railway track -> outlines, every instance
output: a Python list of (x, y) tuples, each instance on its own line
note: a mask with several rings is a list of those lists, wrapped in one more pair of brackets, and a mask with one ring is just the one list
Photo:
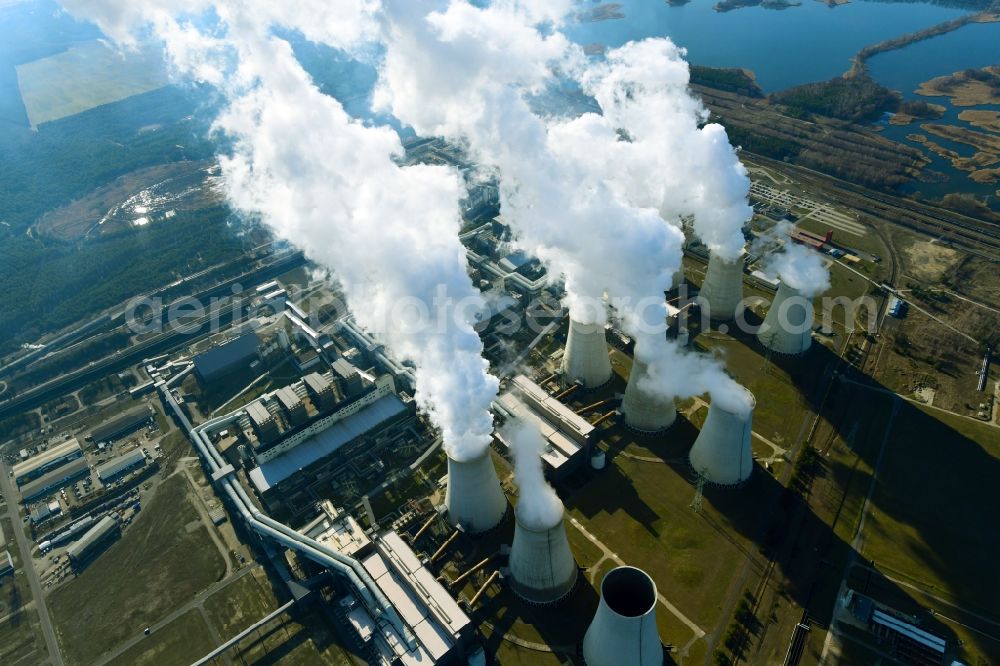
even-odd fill
[(751, 162), (793, 174), (800, 183), (818, 188), (826, 192), (831, 199), (874, 218), (938, 238), (958, 248), (991, 261), (1000, 261), (1000, 225), (899, 197), (874, 191), (804, 167), (780, 162), (747, 152)]

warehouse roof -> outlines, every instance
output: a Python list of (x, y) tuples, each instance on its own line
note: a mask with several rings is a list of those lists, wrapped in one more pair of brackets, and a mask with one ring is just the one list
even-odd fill
[(93, 441), (98, 442), (107, 441), (115, 438), (126, 432), (137, 429), (150, 419), (152, 414), (148, 407), (144, 405), (118, 417), (94, 429), (91, 434)]
[(79, 456), (83, 453), (78, 440), (74, 438), (66, 441), (37, 454), (25, 461), (15, 464), (13, 468), (14, 479), (18, 479), (39, 469), (55, 462), (62, 458), (70, 457), (75, 455)]
[(99, 542), (113, 530), (119, 526), (117, 522), (112, 516), (105, 516), (91, 528), (77, 541), (67, 548), (67, 555), (72, 559), (80, 559), (93, 546)]
[(81, 457), (48, 472), (42, 476), (22, 486), (20, 488), (23, 501), (28, 501), (42, 495), (45, 492), (62, 484), (68, 479), (81, 475), (90, 468), (86, 457)]
[(137, 448), (126, 453), (116, 457), (98, 466), (97, 471), (98, 477), (103, 481), (113, 478), (122, 472), (131, 468), (145, 463), (145, 456), (141, 450)]
[(288, 451), (250, 471), (249, 476), (257, 490), (263, 493), (298, 471), (307, 467), (330, 454), (384, 422), (406, 410), (404, 403), (395, 395), (390, 394), (382, 397), (366, 408), (339, 421)]

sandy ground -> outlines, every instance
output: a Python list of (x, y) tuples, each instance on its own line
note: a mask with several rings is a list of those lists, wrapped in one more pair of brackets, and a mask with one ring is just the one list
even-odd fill
[(957, 263), (960, 253), (955, 250), (936, 244), (931, 241), (921, 241), (914, 243), (905, 249), (907, 260), (907, 271), (919, 279), (931, 282), (940, 280), (944, 273)]

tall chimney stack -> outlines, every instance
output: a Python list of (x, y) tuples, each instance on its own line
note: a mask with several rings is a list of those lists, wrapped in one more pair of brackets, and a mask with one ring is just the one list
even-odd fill
[(599, 324), (583, 324), (571, 319), (562, 365), (562, 370), (568, 382), (580, 382), (584, 388), (595, 388), (603, 385), (611, 379), (612, 372), (604, 326)]
[(448, 479), (445, 503), (448, 511), (448, 520), (454, 526), (462, 526), (470, 532), (477, 533), (489, 530), (501, 523), (507, 509), (507, 500), (504, 494), (488, 449), (480, 455), (466, 461), (460, 461), (448, 456)]
[(601, 599), (595, 616), (584, 637), (583, 654), (586, 666), (662, 666), (664, 657), (656, 620), (657, 591), (654, 581), (643, 571), (633, 567), (623, 566), (611, 570), (604, 578), (601, 585)]

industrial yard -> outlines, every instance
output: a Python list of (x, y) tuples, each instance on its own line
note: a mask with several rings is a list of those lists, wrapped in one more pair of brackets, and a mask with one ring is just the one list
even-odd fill
[[(539, 261), (509, 249), (509, 232), (487, 187), (471, 203), (463, 236), (470, 276), (490, 306), (477, 316), (477, 330), (501, 385), (491, 411), (497, 427), (485, 456), (453, 459), (432, 421), (417, 407), (415, 373), (336, 306), (341, 294), (299, 267), (303, 257), (266, 257), (217, 329), (140, 335), (127, 351), (90, 361), (88, 339), (106, 336), (113, 320), (81, 334), (83, 341), (12, 366), (19, 397), (37, 423), (4, 434), (5, 532), (12, 565), (0, 591), (10, 654), (22, 659), (56, 648), (66, 664), (307, 663), (456, 663), (483, 658), (504, 664), (580, 664), (603, 648), (587, 637), (615, 596), (602, 583), (620, 576), (630, 598), (653, 594), (637, 614), (656, 619), (639, 649), (671, 663), (820, 663), (881, 658), (906, 662), (906, 631), (923, 637), (936, 658), (995, 659), (995, 586), (988, 581), (996, 535), (978, 528), (994, 506), (990, 483), (998, 463), (995, 367), (980, 378), (985, 342), (996, 324), (997, 290), (990, 260), (850, 208), (826, 190), (771, 165), (754, 168), (753, 218), (745, 228), (748, 251), (736, 260), (719, 260), (685, 227), (683, 270), (666, 296), (666, 336), (690, 355), (718, 360), (739, 399), (732, 405), (707, 392), (676, 401), (645, 393), (638, 379), (653, 372), (616, 320), (598, 328), (573, 321)], [(521, 421), (539, 424), (543, 476), (557, 494), (562, 517), (535, 525), (517, 509), (524, 493), (516, 473), (517, 436), (505, 428)], [(807, 249), (830, 275), (828, 290), (809, 298), (769, 274), (768, 264), (794, 247)], [(48, 357), (73, 362), (76, 349), (88, 360), (70, 373), (32, 388), (27, 382)], [(460, 158), (446, 144), (414, 142), (409, 160), (450, 162)], [(775, 321), (776, 311), (798, 307), (799, 329)], [(225, 271), (197, 289), (213, 294), (234, 279)], [(10, 537), (16, 523), (24, 526), (24, 546)], [(43, 597), (44, 620), (29, 599)]]
[[(898, 355), (900, 334), (929, 345), (950, 335), (913, 311), (904, 319), (834, 310), (831, 330), (811, 330), (811, 350), (797, 357), (771, 351), (752, 334), (698, 316), (694, 306), (712, 267), (695, 243), (685, 257), (685, 281), (676, 287), (674, 335), (685, 335), (689, 347), (724, 360), (728, 373), (756, 397), (746, 467), (736, 470), (738, 488), (717, 487), (710, 476), (730, 470), (696, 472), (688, 458), (713, 409), (705, 396), (681, 402), (665, 431), (644, 434), (627, 426), (636, 407), (621, 404), (636, 368), (628, 339), (610, 335), (606, 370), (583, 365), (581, 372), (611, 373), (592, 388), (563, 376), (565, 344), (576, 334), (566, 319), (551, 319), (541, 335), (513, 336), (526, 350), (498, 351), (496, 363), (527, 357), (532, 368), (506, 379), (497, 414), (502, 418), (542, 418), (552, 428), (544, 466), (566, 509), (562, 524), (579, 576), (556, 616), (525, 603), (501, 576), (517, 520), (503, 499), (501, 523), (480, 535), (454, 535), (448, 520), (430, 509), (446, 500), (444, 475), (454, 467), (410, 402), (412, 378), (348, 320), (319, 321), (291, 301), (291, 293), (316, 293), (314, 284), (271, 280), (254, 291), (262, 304), (253, 333), (227, 332), (140, 366), (134, 387), (151, 380), (154, 393), (136, 394), (110, 418), (59, 416), (47, 447), (24, 448), (11, 471), (39, 538), (65, 530), (89, 506), (105, 507), (77, 530), (94, 533), (34, 552), (66, 663), (187, 663), (213, 651), (252, 662), (280, 655), (293, 663), (361, 664), (379, 648), (363, 624), (339, 613), (349, 591), (334, 578), (318, 584), (317, 601), (287, 609), (314, 567), (308, 548), (288, 558), (249, 534), (240, 512), (260, 508), (308, 535), (319, 502), (348, 509), (371, 543), (357, 552), (391, 553), (393, 548), (411, 548), (446, 580), (463, 580), (434, 594), (455, 594), (470, 625), (455, 634), (453, 650), (470, 650), (475, 625), (484, 651), (502, 663), (559, 663), (578, 658), (581, 638), (597, 609), (602, 578), (618, 565), (638, 566), (655, 580), (657, 627), (672, 663), (703, 663), (717, 653), (780, 662), (805, 612), (816, 627), (831, 622), (829, 607), (847, 589), (865, 590), (888, 609), (927, 617), (924, 626), (965, 650), (993, 650), (962, 618), (975, 622), (994, 594), (972, 572), (989, 569), (989, 558), (970, 566), (968, 583), (934, 570), (922, 547), (949, 559), (947, 543), (961, 543), (974, 526), (957, 524), (951, 537), (923, 517), (941, 511), (894, 499), (920, 493), (925, 477), (902, 462), (924, 455), (906, 447), (914, 432), (938, 426), (958, 486), (926, 495), (956, 494), (973, 468), (986, 479), (1000, 452), (989, 446), (993, 430), (955, 402), (935, 402), (955, 416), (920, 411), (917, 401), (883, 414), (909, 368)], [(764, 189), (753, 233), (768, 234), (782, 215), (806, 214), (801, 242), (846, 249), (852, 262), (833, 254), (828, 262), (835, 296), (888, 298), (880, 285), (902, 273), (930, 284), (980, 264), (945, 253), (939, 271), (897, 237), (891, 248), (875, 226), (862, 226), (823, 205), (785, 198)], [(487, 225), (467, 237), (476, 270), (515, 276), (508, 309), (541, 291), (543, 282), (522, 277), (531, 264), (490, 259), (503, 246), (488, 239), (503, 229)], [(760, 300), (744, 316), (754, 327), (764, 323), (776, 287), (750, 265), (738, 275), (744, 295)], [(800, 550), (810, 542), (824, 543), (830, 570), (848, 567), (839, 593), (834, 576), (816, 577)], [(494, 440), (493, 465), (512, 505), (519, 495), (507, 442)], [(852, 395), (873, 390), (872, 415), (839, 420)], [(240, 510), (216, 484), (229, 477), (254, 498)], [(818, 659), (825, 646), (817, 633), (800, 647), (804, 663)], [(928, 604), (952, 606), (956, 624), (926, 616)], [(748, 599), (759, 624), (748, 630), (736, 621)], [(882, 450), (877, 491), (864, 502), (878, 450)], [(807, 447), (826, 453), (823, 463), (804, 472)], [(963, 370), (953, 380), (969, 395), (976, 389)], [(987, 539), (961, 548), (987, 553), (997, 546)], [(886, 387), (872, 386), (866, 367), (885, 377)], [(862, 514), (867, 516), (863, 540), (851, 533)], [(863, 332), (878, 320), (887, 341)], [(112, 583), (126, 569), (138, 587)], [(505, 335), (487, 324), (482, 335), (498, 342)], [(193, 447), (188, 422), (206, 439)], [(243, 638), (235, 634), (261, 620), (265, 623)], [(390, 546), (380, 529), (404, 536)], [(878, 582), (862, 574), (873, 559)], [(123, 499), (94, 503), (88, 495)], [(910, 364), (930, 363), (911, 352)], [(898, 296), (924, 303), (902, 288)]]

